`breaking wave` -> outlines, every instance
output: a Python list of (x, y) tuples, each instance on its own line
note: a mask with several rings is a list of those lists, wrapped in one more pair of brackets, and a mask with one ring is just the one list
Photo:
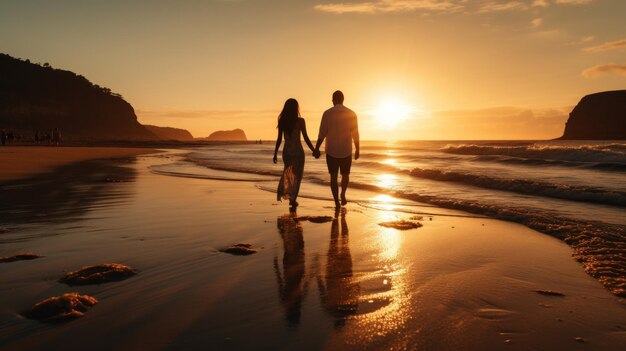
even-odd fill
[(440, 150), (444, 153), (466, 155), (491, 155), (516, 157), (526, 159), (556, 160), (565, 161), (599, 163), (608, 163), (613, 164), (626, 165), (626, 144), (589, 145), (571, 146), (536, 145), (518, 146), (490, 146), (482, 145), (466, 144), (464, 145), (449, 145)]
[(618, 206), (626, 206), (626, 192), (620, 191), (615, 191), (589, 187), (550, 183), (524, 179), (510, 179), (450, 171), (432, 170), (416, 168), (409, 173), (414, 177), (434, 180), (460, 183), (483, 188), (512, 192), (529, 195), (549, 197), (553, 198)]

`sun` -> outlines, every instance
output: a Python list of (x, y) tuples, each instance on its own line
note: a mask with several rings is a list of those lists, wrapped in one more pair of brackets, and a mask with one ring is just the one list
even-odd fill
[(381, 101), (374, 111), (374, 117), (379, 126), (387, 129), (391, 129), (397, 127), (404, 121), (410, 118), (413, 108), (399, 99), (391, 98)]

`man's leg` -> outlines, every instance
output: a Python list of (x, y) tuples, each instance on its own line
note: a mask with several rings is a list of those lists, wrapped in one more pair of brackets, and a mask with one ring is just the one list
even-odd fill
[(330, 176), (330, 180), (331, 190), (336, 208), (340, 207), (340, 203), (338, 197), (339, 193), (338, 186), (338, 182), (339, 164), (338, 159), (331, 157), (333, 156), (326, 155), (327, 166)]
[(345, 173), (347, 174), (342, 174), (341, 184), (342, 188), (341, 193), (341, 205), (346, 205), (347, 203), (346, 195), (346, 191), (348, 187), (349, 181), (349, 173)]
[[(331, 186), (331, 190), (335, 204), (336, 207), (340, 207), (340, 203), (338, 197), (339, 190), (338, 189), (338, 173), (331, 173), (331, 178), (330, 182)], [(342, 177), (342, 181), (343, 183), (343, 179)]]
[(341, 185), (342, 185), (341, 198), (341, 205), (347, 205), (346, 193), (349, 183), (349, 176), (351, 168), (352, 159), (351, 155), (346, 158), (340, 160), (340, 168), (342, 176)]

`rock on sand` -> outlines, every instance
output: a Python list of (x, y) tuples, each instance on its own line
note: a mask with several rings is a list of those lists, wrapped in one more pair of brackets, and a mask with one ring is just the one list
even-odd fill
[(20, 254), (8, 257), (0, 257), (0, 263), (12, 262), (16, 261), (25, 260), (31, 260), (42, 257), (42, 256), (36, 254), (30, 253), (22, 253), (24, 254)]
[(28, 311), (23, 314), (28, 318), (38, 320), (45, 322), (57, 322), (68, 321), (77, 318), (82, 317), (86, 311), (98, 302), (96, 298), (86, 295), (81, 295), (77, 293), (67, 293), (60, 296), (50, 297), (36, 304)]
[(106, 283), (107, 282), (124, 280), (136, 274), (136, 272), (130, 267), (125, 265), (113, 263), (102, 264), (91, 266), (87, 266), (75, 271), (67, 273), (64, 277), (60, 278), (59, 282), (71, 285), (82, 285)]
[(392, 221), (377, 223), (381, 226), (388, 228), (393, 228), (399, 230), (406, 230), (415, 229), (420, 227), (423, 225), (420, 223), (403, 220), (399, 220), (397, 221)]

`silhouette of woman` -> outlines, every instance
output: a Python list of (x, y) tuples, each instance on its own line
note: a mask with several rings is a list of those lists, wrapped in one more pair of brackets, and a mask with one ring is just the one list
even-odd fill
[(290, 98), (285, 103), (278, 120), (278, 133), (273, 160), (277, 164), (277, 154), (284, 135), (285, 143), (283, 150), (282, 156), (284, 164), (284, 170), (279, 182), (277, 192), (277, 200), (289, 199), (290, 208), (294, 208), (299, 205), (296, 201), (299, 191), (304, 169), (304, 157), (305, 157), (300, 138), (301, 133), (310, 150), (314, 152), (314, 148), (309, 138), (307, 133), (305, 120), (300, 115), (299, 105), (296, 99)]

